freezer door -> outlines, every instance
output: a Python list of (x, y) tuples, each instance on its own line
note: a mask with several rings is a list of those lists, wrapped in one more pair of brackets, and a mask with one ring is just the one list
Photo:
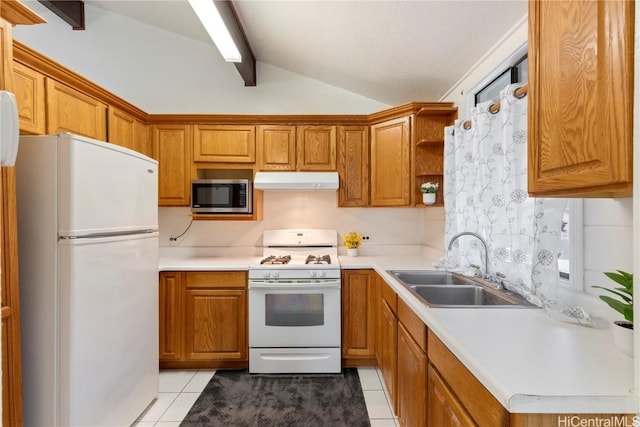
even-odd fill
[(143, 155), (122, 147), (68, 134), (61, 134), (58, 138), (58, 183), (59, 187), (58, 200), (58, 231), (60, 236), (75, 236), (145, 229), (157, 230), (158, 216), (157, 198), (158, 190), (157, 162)]
[(158, 234), (145, 236), (93, 239), (80, 239), (60, 241), (59, 246), (59, 328), (59, 382), (58, 389), (59, 409), (58, 426), (126, 426), (131, 425), (158, 394)]

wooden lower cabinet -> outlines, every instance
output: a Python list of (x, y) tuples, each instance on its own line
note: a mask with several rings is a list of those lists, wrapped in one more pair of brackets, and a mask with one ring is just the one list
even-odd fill
[(248, 364), (247, 333), (247, 273), (243, 271), (223, 271), (219, 272), (160, 272), (160, 366), (166, 368), (246, 368)]
[(342, 276), (342, 352), (343, 366), (368, 366), (375, 365), (375, 339), (376, 309), (376, 273), (372, 270), (366, 269), (364, 270), (343, 270)]
[(398, 325), (397, 352), (397, 395), (398, 409), (397, 413), (400, 426), (407, 427), (426, 427), (427, 377), (427, 356), (400, 321)]
[(476, 425), (464, 408), (437, 372), (433, 366), (429, 365), (427, 376), (427, 425), (430, 427), (471, 427)]
[(159, 320), (159, 356), (160, 360), (182, 360), (183, 356), (182, 346), (183, 340), (183, 309), (184, 281), (182, 272), (160, 272), (159, 293), (159, 311), (160, 315)]
[(376, 354), (379, 367), (382, 373), (382, 378), (391, 402), (392, 409), (397, 413), (396, 383), (397, 377), (397, 347), (398, 321), (395, 313), (396, 307), (397, 295), (388, 286), (384, 281), (380, 280), (379, 288), (381, 295), (379, 299), (378, 330), (378, 343), (376, 346)]

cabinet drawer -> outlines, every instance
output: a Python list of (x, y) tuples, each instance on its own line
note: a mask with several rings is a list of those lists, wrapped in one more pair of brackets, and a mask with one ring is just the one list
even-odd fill
[(397, 303), (397, 311), (398, 319), (410, 335), (424, 352), (427, 353), (427, 329), (424, 323), (402, 299), (398, 298)]
[(395, 315), (397, 312), (397, 302), (398, 300), (397, 295), (393, 289), (385, 282), (381, 280), (381, 296), (387, 303)]
[(496, 399), (437, 337), (434, 333), (428, 330), (428, 361), (432, 364), (473, 419), (480, 426), (508, 426), (508, 413)]
[(247, 272), (243, 271), (221, 271), (219, 272), (190, 272), (186, 273), (186, 282), (187, 288), (238, 288), (247, 289)]

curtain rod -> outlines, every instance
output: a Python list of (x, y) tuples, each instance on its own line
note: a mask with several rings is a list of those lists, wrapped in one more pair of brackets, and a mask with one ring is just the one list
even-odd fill
[[(517, 88), (513, 91), (513, 96), (518, 99), (524, 98), (528, 93), (528, 84), (524, 84), (524, 85)], [(494, 103), (489, 106), (488, 111), (493, 114), (497, 114), (500, 110), (500, 101)], [(467, 120), (462, 125), (465, 130), (469, 130), (472, 126), (471, 120)]]

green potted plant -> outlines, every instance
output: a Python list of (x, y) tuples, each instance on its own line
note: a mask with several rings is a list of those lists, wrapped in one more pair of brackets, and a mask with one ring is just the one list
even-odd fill
[(426, 205), (430, 204), (434, 204), (436, 200), (436, 194), (439, 188), (439, 183), (435, 182), (426, 182), (421, 185), (420, 189), (423, 194), (423, 203)]
[(601, 295), (600, 299), (606, 303), (613, 309), (621, 314), (625, 320), (614, 321), (613, 335), (615, 344), (624, 352), (633, 357), (633, 274), (619, 270), (616, 272), (605, 272), (605, 276), (622, 286), (612, 289), (600, 286), (594, 286), (592, 287), (602, 289), (614, 295), (614, 297), (607, 295)]

